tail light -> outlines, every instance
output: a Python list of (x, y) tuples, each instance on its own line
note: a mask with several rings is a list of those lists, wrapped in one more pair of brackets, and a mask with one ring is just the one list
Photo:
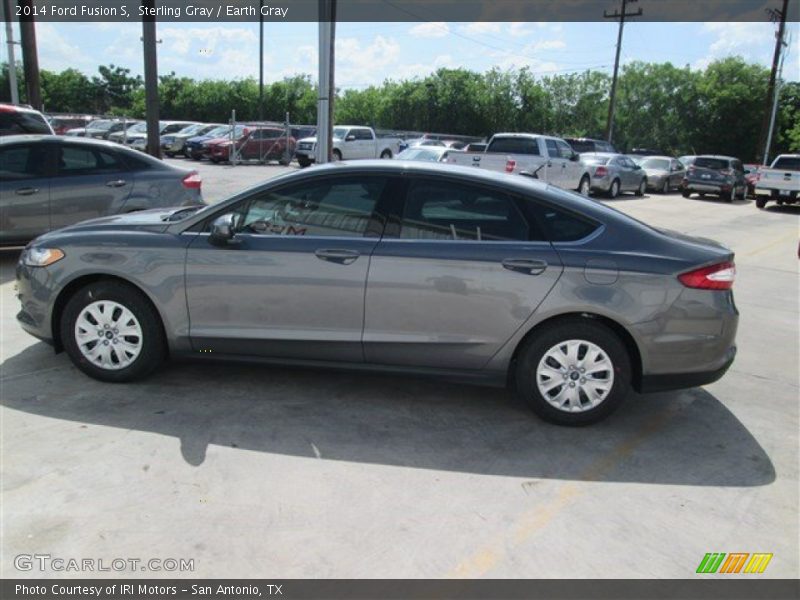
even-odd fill
[(608, 174), (608, 169), (604, 166), (597, 166), (595, 170), (595, 176), (598, 177), (606, 177)]
[(516, 167), (516, 161), (512, 159), (508, 159), (505, 166), (505, 172), (510, 173), (512, 173)]
[(697, 289), (718, 290), (728, 290), (732, 288), (735, 277), (735, 263), (728, 261), (705, 267), (704, 267), (682, 274), (678, 276), (679, 281), (686, 287)]
[(200, 189), (202, 184), (202, 180), (198, 172), (195, 171), (185, 176), (182, 180), (182, 184), (185, 188), (190, 189)]

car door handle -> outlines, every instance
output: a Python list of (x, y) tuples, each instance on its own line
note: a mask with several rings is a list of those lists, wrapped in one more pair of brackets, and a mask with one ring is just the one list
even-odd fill
[(548, 160), (547, 163), (547, 167), (552, 167), (552, 162)]
[(25, 196), (27, 195), (31, 195), (35, 194), (39, 192), (39, 188), (26, 187), (24, 188), (20, 188), (15, 191), (16, 194)]
[(347, 265), (353, 263), (360, 255), (359, 251), (343, 249), (319, 249), (315, 251), (315, 255), (321, 260)]
[(120, 179), (116, 180), (114, 180), (106, 182), (106, 186), (111, 187), (121, 187), (126, 185), (128, 183), (124, 180)]
[(502, 266), (506, 269), (517, 272), (533, 275), (538, 275), (545, 271), (547, 267), (547, 262), (543, 260), (527, 259), (513, 258), (509, 258), (502, 261)]

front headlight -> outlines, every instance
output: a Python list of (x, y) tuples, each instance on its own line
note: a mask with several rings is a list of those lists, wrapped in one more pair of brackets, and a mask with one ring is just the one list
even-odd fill
[(26, 266), (33, 267), (45, 267), (51, 265), (65, 257), (65, 253), (57, 248), (50, 248), (34, 247), (24, 252), (23, 258), (23, 262)]

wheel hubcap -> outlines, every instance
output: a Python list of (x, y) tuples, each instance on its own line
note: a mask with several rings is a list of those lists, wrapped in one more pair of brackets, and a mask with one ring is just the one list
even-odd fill
[(551, 406), (566, 412), (582, 412), (595, 408), (605, 400), (613, 386), (614, 380), (613, 363), (605, 352), (594, 343), (583, 340), (568, 340), (555, 345), (546, 352), (540, 361), (536, 371), (536, 381), (539, 392)]
[(113, 370), (123, 369), (135, 361), (142, 349), (142, 329), (138, 321), (131, 311), (121, 304), (107, 300), (100, 300), (91, 303), (84, 308), (76, 321), (74, 334), (76, 343), (82, 355), (92, 364), (102, 369)]

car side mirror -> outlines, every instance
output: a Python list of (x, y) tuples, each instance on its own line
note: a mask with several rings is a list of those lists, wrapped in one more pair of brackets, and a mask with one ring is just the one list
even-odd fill
[(353, 141), (357, 138), (354, 137), (356, 136), (351, 134), (345, 137), (345, 141)]
[(233, 242), (235, 235), (234, 215), (229, 213), (216, 218), (211, 225), (209, 239), (209, 243), (216, 246), (226, 246)]
[(573, 152), (569, 159), (570, 161), (577, 162), (580, 160), (580, 155), (578, 154), (579, 153)]

